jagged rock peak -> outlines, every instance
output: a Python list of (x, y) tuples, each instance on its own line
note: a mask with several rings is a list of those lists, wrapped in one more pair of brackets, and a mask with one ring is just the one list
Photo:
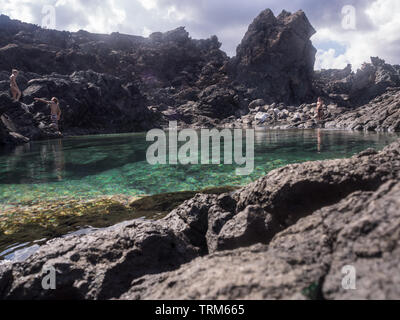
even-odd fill
[(237, 49), (237, 55), (235, 59), (236, 74), (239, 81), (258, 89), (257, 94), (267, 101), (277, 100), (287, 102), (297, 102), (306, 100), (311, 94), (312, 88), (311, 84), (315, 60), (316, 49), (312, 45), (310, 38), (316, 32), (303, 11), (297, 11), (294, 15), (284, 10), (277, 18), (269, 8), (260, 13), (250, 25), (241, 43)]
[(316, 31), (311, 24), (308, 19), (304, 11), (300, 10), (291, 15), (291, 13), (284, 10), (283, 10), (279, 16), (277, 17), (278, 21), (279, 21), (285, 25), (290, 25), (294, 30), (298, 30), (300, 35), (304, 35), (308, 39), (313, 35), (317, 32)]

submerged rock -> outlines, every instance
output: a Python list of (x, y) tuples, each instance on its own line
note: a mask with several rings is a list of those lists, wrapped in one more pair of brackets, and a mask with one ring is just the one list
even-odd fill
[[(9, 255), (8, 249), (11, 245), (22, 244), (32, 243), (36, 241), (44, 242), (47, 240), (59, 237), (86, 227), (103, 228), (108, 227), (120, 222), (143, 217), (143, 213), (137, 212), (117, 199), (109, 198), (103, 198), (101, 199), (89, 200), (85, 201), (71, 200), (40, 202), (33, 204), (27, 204), (19, 206), (11, 206), (8, 208), (3, 208), (0, 219), (0, 253), (6, 250)], [(151, 218), (158, 217), (155, 211), (146, 217)]]
[(218, 187), (216, 188), (209, 188), (204, 190), (198, 191), (188, 191), (168, 193), (160, 194), (149, 196), (144, 197), (138, 200), (135, 200), (130, 203), (130, 208), (136, 212), (145, 213), (147, 217), (149, 214), (156, 213), (166, 214), (173, 210), (185, 201), (190, 199), (194, 197), (197, 193), (208, 194), (213, 194), (217, 195), (228, 192), (232, 192), (238, 189), (237, 187)]
[[(10, 255), (13, 251), (18, 251), (21, 244), (43, 244), (49, 240), (88, 228), (105, 228), (127, 220), (138, 219), (158, 220), (162, 218), (185, 201), (194, 197), (197, 193), (218, 195), (222, 193), (236, 191), (238, 187), (220, 187), (218, 188), (209, 188), (198, 192), (192, 191), (161, 194), (151, 196), (133, 197), (118, 195), (86, 200), (67, 200), (27, 203), (2, 209), (0, 220), (0, 258)], [(11, 245), (15, 249), (10, 250)]]

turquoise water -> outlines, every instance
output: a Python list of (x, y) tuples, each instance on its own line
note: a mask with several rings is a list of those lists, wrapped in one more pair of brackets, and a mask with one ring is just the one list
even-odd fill
[(244, 185), (264, 175), (273, 169), (287, 164), (307, 161), (349, 157), (369, 147), (380, 149), (399, 138), (399, 135), (338, 131), (294, 130), (292, 131), (256, 131), (255, 138), (254, 172), (248, 176), (239, 176), (235, 174), (236, 165), (149, 165), (146, 160), (146, 151), (151, 143), (146, 141), (146, 134), (131, 134), (76, 137), (57, 140), (31, 143), (17, 148), (9, 153), (0, 153), (0, 209), (12, 205), (29, 204), (44, 200), (81, 199), (93, 198), (98, 196), (124, 194), (130, 196), (189, 190), (199, 190), (209, 187), (232, 185)]

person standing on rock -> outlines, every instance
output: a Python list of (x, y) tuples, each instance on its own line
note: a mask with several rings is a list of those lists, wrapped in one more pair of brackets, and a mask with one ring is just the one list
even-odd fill
[(41, 102), (48, 104), (51, 110), (51, 119), (54, 126), (56, 127), (57, 131), (59, 131), (58, 121), (60, 120), (61, 114), (61, 110), (59, 106), (59, 102), (57, 98), (55, 97), (53, 97), (50, 101), (44, 100), (46, 99), (36, 98), (33, 100)]
[(12, 74), (10, 77), (10, 88), (13, 100), (15, 101), (19, 101), (21, 97), (22, 93), (17, 84), (16, 79), (19, 73), (19, 71), (15, 69), (12, 70)]
[(319, 97), (317, 103), (317, 109), (316, 107), (317, 115), (317, 119), (318, 121), (322, 121), (324, 116), (324, 114), (323, 109), (324, 105), (323, 101), (321, 97)]

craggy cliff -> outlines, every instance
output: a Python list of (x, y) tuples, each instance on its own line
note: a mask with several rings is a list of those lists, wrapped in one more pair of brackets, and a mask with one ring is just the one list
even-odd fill
[[(216, 35), (204, 40), (193, 40), (183, 27), (165, 33), (155, 32), (147, 38), (114, 33), (109, 35), (93, 34), (83, 31), (74, 33), (43, 29), (37, 26), (12, 20), (2, 14), (0, 19), (0, 147), (11, 146), (31, 140), (61, 137), (51, 126), (48, 109), (42, 103), (32, 101), (34, 97), (59, 97), (63, 114), (60, 124), (63, 135), (71, 135), (143, 131), (156, 127), (165, 127), (170, 120), (178, 120), (181, 126), (204, 127), (239, 127), (258, 124), (257, 113), (267, 114), (262, 124), (282, 128), (313, 128), (329, 122), (329, 127), (354, 128), (376, 130), (368, 125), (355, 126), (349, 122), (352, 116), (346, 113), (357, 107), (361, 108), (379, 95), (396, 94), (400, 85), (400, 67), (389, 65), (377, 58), (355, 73), (350, 69), (313, 71), (316, 51), (309, 38), (316, 32), (302, 10), (292, 14), (284, 11), (276, 17), (268, 8), (255, 18), (237, 49), (237, 55), (230, 59), (221, 49)], [(374, 104), (380, 110), (376, 128), (380, 130), (399, 130), (397, 114), (398, 107), (389, 110), (378, 102)], [(9, 91), (9, 77), (12, 68), (21, 70), (17, 82), (22, 92), (22, 99), (18, 104), (11, 101)], [(313, 103), (318, 95), (322, 96), (329, 107), (322, 123), (316, 123)], [(380, 118), (386, 111), (390, 120)], [(340, 120), (336, 121), (337, 115), (343, 115)]]
[(274, 102), (297, 103), (312, 98), (312, 81), (316, 50), (312, 45), (310, 38), (316, 32), (308, 20), (304, 12), (300, 11), (293, 14), (284, 11), (276, 18), (271, 10), (265, 10), (253, 21), (237, 50), (237, 56), (233, 59), (238, 81), (257, 91), (257, 96), (270, 103)]

